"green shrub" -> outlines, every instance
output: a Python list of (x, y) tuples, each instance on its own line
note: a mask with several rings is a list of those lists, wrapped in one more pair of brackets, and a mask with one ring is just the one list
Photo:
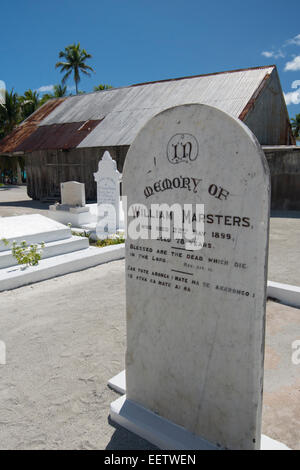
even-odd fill
[(114, 245), (121, 244), (125, 242), (125, 240), (123, 237), (119, 237), (117, 238), (109, 238), (101, 240), (97, 240), (95, 243), (95, 246), (100, 247), (102, 247)]
[(90, 239), (90, 233), (89, 233), (85, 231), (81, 232), (71, 231), (72, 235), (75, 236), (85, 237), (89, 239)]
[[(28, 245), (26, 241), (22, 241), (19, 245), (15, 240), (12, 244), (12, 253), (13, 257), (17, 260), (18, 265), (31, 266), (37, 266), (42, 257), (42, 253), (46, 243), (43, 242), (39, 244), (34, 244)], [(2, 241), (7, 247), (9, 245), (9, 241), (3, 238)]]

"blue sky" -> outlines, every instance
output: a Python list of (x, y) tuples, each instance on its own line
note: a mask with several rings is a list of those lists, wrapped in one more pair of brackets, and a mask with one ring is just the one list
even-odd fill
[[(1, 2), (0, 80), (4, 80), (9, 91), (12, 87), (21, 95), (27, 88), (40, 89), (60, 82), (61, 74), (55, 67), (59, 51), (69, 44), (79, 42), (93, 57), (88, 63), (96, 70), (91, 78), (83, 78), (79, 85), (79, 90), (92, 91), (95, 84), (106, 83), (118, 87), (141, 82), (272, 64), (277, 65), (290, 116), (300, 113), (300, 27), (299, 14), (293, 3), (289, 4), (280, 0), (269, 0), (244, 2), (240, 0), (215, 1), (191, 0), (103, 0), (52, 0), (48, 2), (37, 0), (13, 0)], [(67, 82), (72, 91), (73, 83), (71, 79)]]

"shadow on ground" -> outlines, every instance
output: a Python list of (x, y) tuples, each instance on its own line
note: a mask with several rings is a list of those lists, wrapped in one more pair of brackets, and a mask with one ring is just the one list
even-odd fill
[(49, 206), (49, 204), (40, 202), (41, 201), (26, 200), (22, 200), (20, 201), (10, 201), (0, 202), (0, 207), (18, 207), (31, 208), (43, 210), (48, 210)]
[(271, 217), (278, 218), (284, 218), (295, 219), (299, 219), (300, 217), (300, 211), (287, 211), (271, 210), (270, 215)]
[(116, 429), (115, 430), (112, 436), (110, 441), (106, 447), (106, 450), (157, 450), (157, 447), (156, 447), (147, 441), (139, 437), (133, 433), (120, 426), (111, 420), (110, 415), (108, 418), (108, 424)]

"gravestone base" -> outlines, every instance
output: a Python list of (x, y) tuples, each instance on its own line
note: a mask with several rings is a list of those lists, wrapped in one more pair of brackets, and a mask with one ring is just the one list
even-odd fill
[[(224, 450), (194, 434), (164, 418), (158, 415), (138, 404), (126, 398), (126, 394), (111, 403), (110, 410), (110, 416), (113, 421), (158, 447), (159, 449), (168, 450)], [(261, 439), (261, 445), (260, 450), (290, 450), (287, 446), (262, 434)]]
[(66, 205), (56, 204), (58, 205), (52, 205), (49, 207), (48, 216), (52, 219), (57, 221), (65, 225), (70, 224), (75, 227), (79, 227), (85, 224), (88, 224), (92, 222), (92, 216), (89, 207), (84, 206), (82, 207), (77, 207)]
[(115, 391), (123, 395), (126, 393), (126, 373), (125, 369), (119, 373), (115, 376), (111, 378), (108, 382), (108, 386)]

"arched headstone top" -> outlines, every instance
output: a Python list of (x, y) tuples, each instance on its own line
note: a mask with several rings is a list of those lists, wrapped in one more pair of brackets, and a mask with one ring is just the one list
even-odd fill
[(96, 181), (105, 173), (109, 173), (111, 178), (112, 177), (115, 179), (120, 179), (121, 174), (117, 169), (117, 165), (115, 160), (113, 159), (108, 151), (105, 151), (102, 157), (99, 161), (98, 166), (98, 170), (94, 175), (95, 181)]
[[(173, 165), (173, 170), (177, 169), (179, 174), (186, 167), (194, 168), (205, 165), (206, 169), (210, 168), (210, 173), (218, 174), (222, 168), (224, 157), (224, 152), (228, 149), (235, 149), (232, 157), (234, 164), (234, 174), (240, 174), (239, 165), (244, 164), (251, 169), (255, 165), (259, 170), (256, 177), (267, 181), (270, 176), (269, 167), (264, 153), (256, 138), (249, 128), (240, 120), (215, 107), (202, 104), (187, 104), (166, 109), (155, 116), (141, 129), (129, 150), (125, 160), (123, 174), (124, 194), (126, 194), (126, 180), (137, 169), (139, 173), (144, 169), (149, 177), (168, 165)], [(191, 144), (191, 154), (185, 158), (178, 158), (170, 152), (175, 152), (177, 142), (177, 152), (181, 144)], [(184, 116), (194, 116), (194, 120), (190, 122), (193, 129), (185, 127)], [(163, 125), (168, 120), (168, 129)], [(145, 148), (147, 157), (142, 157)], [(186, 145), (185, 151), (188, 152), (188, 145)], [(210, 165), (217, 167), (215, 171)], [(182, 136), (183, 141), (177, 140)], [(250, 154), (256, 157), (249, 158)], [(213, 153), (216, 157), (211, 159)]]

